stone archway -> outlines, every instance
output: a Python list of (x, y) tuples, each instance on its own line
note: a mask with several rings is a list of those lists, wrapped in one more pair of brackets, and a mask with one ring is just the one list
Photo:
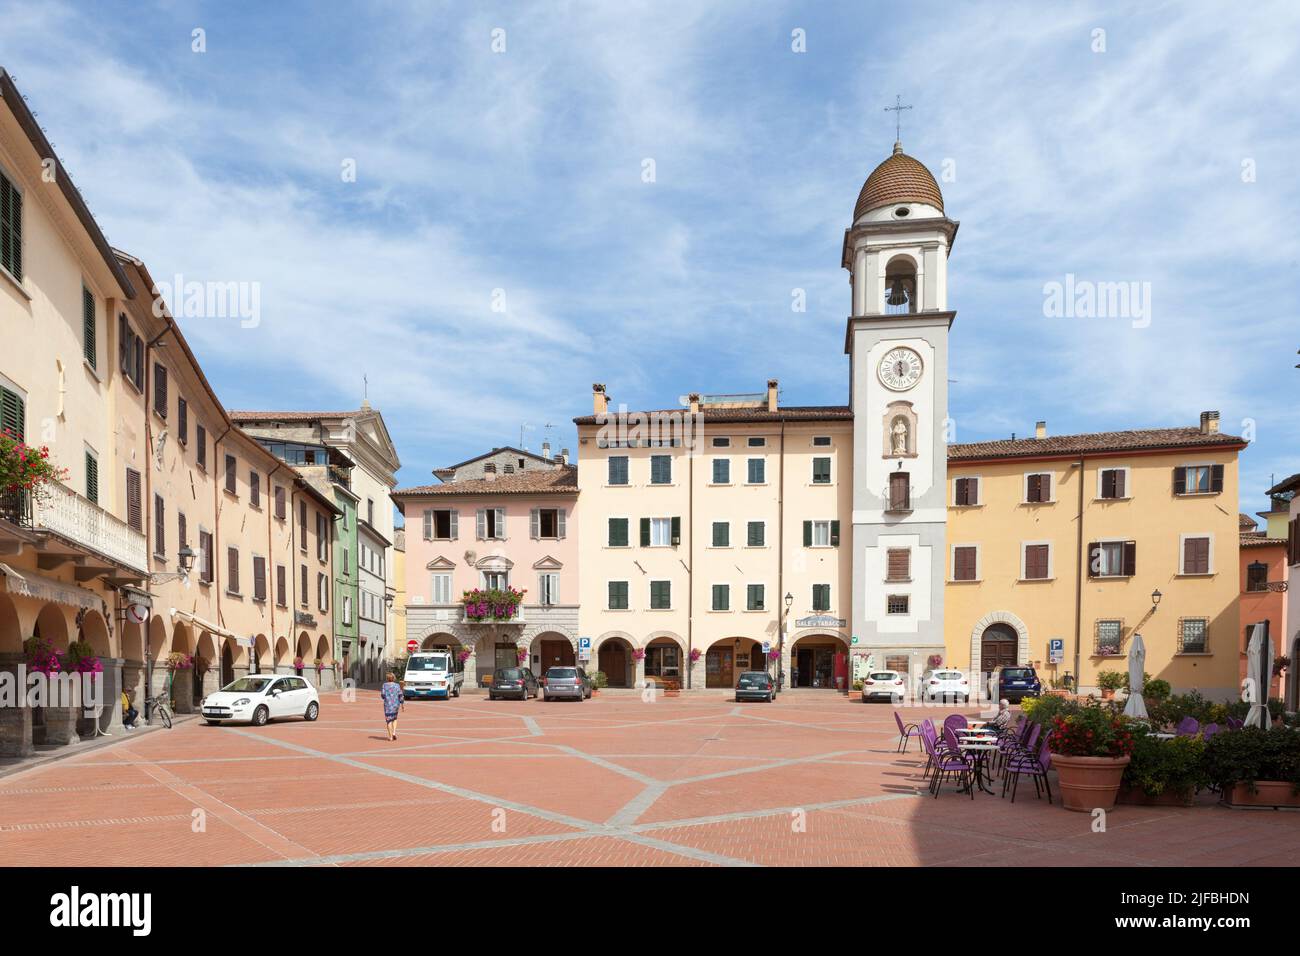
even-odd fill
[(276, 641), (272, 665), (273, 673), (288, 673), (292, 670), (291, 666), (292, 660), (288, 639), (281, 635)]
[(981, 668), (985, 632), (992, 628), (1002, 627), (993, 631), (993, 635), (1014, 635), (1015, 647), (1015, 660), (1009, 663), (1027, 663), (1029, 658), (1029, 638), (1028, 629), (1024, 621), (1012, 612), (999, 610), (988, 613), (976, 622), (971, 630), (969, 665), (970, 670), (981, 674), (980, 684), (984, 686), (986, 674)]
[(254, 639), (254, 644), (250, 658), (249, 673), (265, 673), (271, 661), (270, 654), (270, 645), (266, 635), (258, 633)]
[(634, 644), (631, 636), (621, 632), (609, 632), (598, 638), (594, 650), (597, 669), (605, 675), (609, 687), (634, 687), (636, 680), (636, 662), (634, 658)]
[(844, 660), (845, 680), (849, 678), (847, 671), (849, 641), (842, 635), (834, 631), (821, 631), (811, 629), (794, 634), (788, 648), (789, 658), (789, 687), (836, 689), (836, 658), (842, 656)]
[[(675, 684), (679, 687), (686, 686), (688, 677), (695, 668), (688, 662), (684, 641), (676, 632), (666, 631), (657, 631), (648, 635), (644, 646), (645, 656), (641, 665), (646, 682), (652, 681), (662, 685)], [(702, 686), (703, 678), (702, 671), (699, 678)], [(704, 666), (701, 659), (698, 667)], [(696, 686), (692, 676), (692, 686)]]
[(543, 631), (534, 636), (529, 645), (529, 665), (535, 674), (541, 676), (552, 666), (571, 667), (577, 665), (575, 640), (558, 631)]

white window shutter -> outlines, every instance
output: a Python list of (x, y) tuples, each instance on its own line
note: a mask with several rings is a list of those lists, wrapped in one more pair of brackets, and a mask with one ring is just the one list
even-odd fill
[(540, 509), (534, 508), (530, 510), (530, 539), (537, 540), (540, 535), (539, 517), (540, 515)]
[(486, 537), (486, 509), (479, 509), (476, 511), (477, 535), (478, 540), (484, 540)]
[(557, 537), (561, 539), (566, 538), (566, 509), (560, 508), (557, 512)]
[(450, 513), (450, 537), (453, 541), (458, 539), (458, 510), (452, 510)]
[(505, 527), (505, 508), (497, 508), (495, 511), (495, 534), (498, 539), (506, 540)]
[(425, 509), (423, 513), (423, 536), (424, 540), (432, 540), (433, 524), (433, 511), (430, 509)]

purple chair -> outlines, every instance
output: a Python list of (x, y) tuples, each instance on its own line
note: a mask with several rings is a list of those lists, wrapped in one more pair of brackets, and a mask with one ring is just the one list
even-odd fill
[(914, 723), (910, 723), (904, 724), (897, 710), (894, 711), (895, 718), (900, 734), (900, 740), (896, 752), (902, 753), (906, 751), (907, 744), (910, 739), (914, 737), (918, 739), (918, 747), (923, 749), (920, 727)]
[(1048, 774), (1051, 764), (1049, 739), (1045, 738), (1037, 754), (1023, 753), (1012, 757), (1008, 760), (1005, 770), (1002, 797), (1006, 796), (1008, 783), (1011, 787), (1011, 802), (1014, 803), (1020, 775), (1030, 776), (1034, 781), (1036, 794), (1040, 799), (1045, 789), (1050, 805), (1052, 800)]
[(1235, 717), (1228, 717), (1226, 721), (1227, 729), (1232, 730), (1241, 730), (1244, 726), (1244, 722), (1242, 719)]
[(1180, 721), (1176, 728), (1176, 736), (1192, 736), (1198, 734), (1200, 727), (1199, 722), (1191, 716), (1187, 716)]
[(1220, 732), (1220, 728), (1217, 723), (1209, 723), (1202, 729), (1202, 736), (1204, 740), (1208, 741), (1211, 737)]
[(950, 728), (954, 730), (965, 729), (969, 726), (966, 716), (959, 714), (953, 714), (944, 719), (943, 726), (946, 730)]
[[(929, 734), (923, 734), (922, 741), (929, 752), (934, 771), (933, 777), (930, 782), (931, 791), (937, 799), (944, 778), (950, 774), (960, 780), (964, 789), (970, 792), (971, 800), (975, 798), (970, 764), (958, 752), (952, 753), (947, 748), (941, 749), (938, 741), (932, 741)], [(945, 728), (945, 737), (955, 738), (950, 729)]]

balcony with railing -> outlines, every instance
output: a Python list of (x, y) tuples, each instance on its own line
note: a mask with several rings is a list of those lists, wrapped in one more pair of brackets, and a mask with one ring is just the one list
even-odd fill
[(0, 518), (26, 529), (53, 534), (65, 542), (142, 574), (148, 573), (148, 548), (146, 536), (85, 497), (56, 481), (45, 483), (40, 494), (25, 492), (7, 495), (0, 499)]

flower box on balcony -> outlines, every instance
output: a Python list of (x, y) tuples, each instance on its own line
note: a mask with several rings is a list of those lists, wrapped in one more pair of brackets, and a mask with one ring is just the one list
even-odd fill
[(517, 622), (523, 620), (520, 610), (526, 590), (509, 587), (465, 591), (462, 598), (465, 623), (488, 623)]

